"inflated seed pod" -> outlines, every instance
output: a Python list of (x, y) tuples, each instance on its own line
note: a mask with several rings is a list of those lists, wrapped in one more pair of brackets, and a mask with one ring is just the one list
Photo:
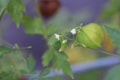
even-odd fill
[(81, 31), (78, 31), (77, 36), (76, 35), (79, 44), (85, 47), (92, 48), (100, 48), (101, 46), (102, 41), (103, 43), (104, 36), (104, 32), (103, 28), (99, 25), (95, 23), (92, 23), (88, 24), (84, 26), (79, 30)]

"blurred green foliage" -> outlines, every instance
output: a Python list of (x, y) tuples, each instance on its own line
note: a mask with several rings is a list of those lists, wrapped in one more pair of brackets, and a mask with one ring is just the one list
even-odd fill
[[(61, 35), (67, 33), (65, 32), (70, 32), (70, 30), (79, 25), (81, 25), (81, 23), (89, 18), (89, 11), (87, 12), (75, 14), (75, 16), (69, 17), (72, 15), (68, 13), (70, 12), (63, 11), (63, 13), (62, 13), (48, 23), (48, 25), (44, 25), (41, 19), (35, 17), (33, 18), (29, 16), (25, 16), (23, 13), (25, 12), (25, 6), (22, 0), (0, 0), (0, 20), (7, 11), (11, 17), (11, 18), (16, 24), (18, 28), (21, 22), (24, 26), (24, 31), (28, 34), (40, 34), (44, 36), (44, 37), (48, 42), (49, 49), (44, 54), (42, 58), (42, 60), (43, 66), (47, 67), (40, 73), (39, 78), (41, 80), (58, 80), (61, 78), (57, 77), (44, 78), (45, 75), (49, 74), (50, 70), (49, 65), (58, 70), (61, 70), (72, 78), (73, 78), (73, 74), (68, 61), (67, 62), (68, 57), (67, 56), (63, 51), (67, 44), (62, 42), (66, 39), (67, 41), (66, 36), (61, 36)], [(26, 60), (24, 57), (23, 53), (19, 50), (20, 48), (19, 47), (15, 48), (11, 48), (4, 46), (0, 46), (0, 80), (7, 80), (11, 79), (12, 80), (16, 80), (16, 78), (25, 74), (30, 74), (34, 72), (34, 68), (35, 64), (34, 58), (31, 56), (29, 56)], [(113, 21), (117, 22), (115, 26), (112, 27), (120, 26), (118, 22), (120, 21), (119, 17), (120, 16), (119, 11), (120, 13), (120, 4), (119, 6), (120, 0), (110, 0), (108, 7), (103, 11), (102, 16), (99, 16), (103, 19), (107, 19), (113, 15), (117, 13), (119, 13), (117, 15), (118, 17), (113, 18), (111, 21)], [(99, 75), (102, 73), (102, 70), (92, 70), (94, 71), (86, 72), (81, 73), (83, 74), (75, 75), (76, 79), (81, 80), (97, 80)], [(114, 29), (107, 26), (104, 26), (105, 31), (106, 31), (111, 39), (118, 49), (120, 48), (120, 39), (119, 34), (120, 36), (120, 31)], [(106, 76), (105, 80), (118, 80), (119, 78), (119, 65), (113, 68), (109, 71), (107, 76)], [(60, 35), (61, 40), (57, 41), (54, 36), (53, 36), (55, 32), (60, 33)], [(82, 19), (81, 17), (82, 15)]]
[(103, 76), (104, 76), (103, 73), (104, 73), (106, 68), (100, 68), (102, 69), (97, 69), (85, 71), (86, 72), (79, 73), (75, 75), (76, 80), (100, 80), (98, 79), (102, 80)]
[(109, 70), (107, 75), (106, 76), (104, 80), (120, 80), (120, 75), (119, 77), (120, 71), (120, 65), (117, 65), (115, 66)]
[(105, 19), (111, 17), (113, 16), (111, 15), (115, 15), (113, 14), (120, 12), (120, 0), (109, 0), (106, 6), (103, 10), (102, 14), (101, 14), (100, 18), (104, 18)]
[(23, 13), (25, 10), (25, 6), (21, 0), (10, 0), (7, 6), (7, 11), (10, 15), (13, 21), (16, 23), (17, 27), (19, 27), (21, 20), (23, 17)]

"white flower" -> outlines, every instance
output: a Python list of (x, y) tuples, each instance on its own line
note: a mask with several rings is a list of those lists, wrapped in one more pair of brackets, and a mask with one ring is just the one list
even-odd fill
[(56, 39), (59, 40), (60, 40), (60, 35), (58, 34), (54, 34)]
[(70, 31), (74, 36), (76, 33), (76, 29), (75, 28)]

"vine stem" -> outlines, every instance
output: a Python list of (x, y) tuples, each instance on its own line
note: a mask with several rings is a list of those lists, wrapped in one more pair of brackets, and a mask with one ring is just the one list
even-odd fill
[(108, 55), (115, 56), (116, 56), (120, 57), (119, 55), (111, 53), (104, 51), (100, 51)]

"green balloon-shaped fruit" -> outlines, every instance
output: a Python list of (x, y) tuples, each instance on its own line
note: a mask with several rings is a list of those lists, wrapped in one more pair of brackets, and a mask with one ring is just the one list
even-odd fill
[(90, 23), (82, 27), (81, 28), (78, 32), (76, 38), (77, 36), (78, 43), (80, 43), (80, 45), (90, 48), (100, 48), (101, 46), (102, 41), (103, 43), (104, 36), (104, 32), (103, 28), (99, 25), (95, 23)]

